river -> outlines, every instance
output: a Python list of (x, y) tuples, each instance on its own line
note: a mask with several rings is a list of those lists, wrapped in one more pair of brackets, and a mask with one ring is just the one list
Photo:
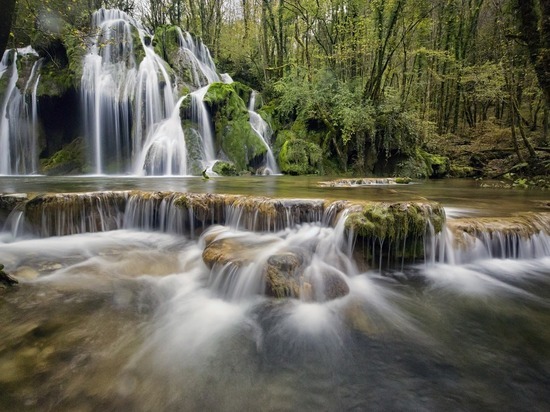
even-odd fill
[[(421, 262), (383, 271), (358, 264), (351, 255), (342, 252), (347, 246), (341, 227), (310, 222), (267, 233), (247, 231), (241, 228), (215, 225), (196, 237), (133, 228), (46, 238), (0, 236), (0, 262), (21, 281), (18, 286), (0, 291), (0, 406), (2, 410), (222, 411), (503, 410), (547, 411), (550, 407), (550, 234), (544, 234), (532, 241), (540, 247), (527, 258), (498, 258), (481, 254), (465, 260)], [(327, 178), (277, 176), (226, 178), (142, 178), (120, 177), (0, 177), (0, 193), (78, 192), (128, 190), (239, 194), (269, 197), (393, 201), (430, 199), (442, 203), (449, 216), (509, 216), (518, 212), (548, 211), (549, 192), (482, 187), (475, 181), (440, 181), (353, 187), (320, 187)], [(350, 292), (344, 297), (323, 301), (290, 298), (276, 299), (259, 294), (249, 283), (257, 281), (260, 268), (252, 263), (228, 274), (221, 268), (209, 268), (201, 258), (209, 236), (246, 240), (257, 262), (282, 250), (311, 250), (307, 270), (314, 276), (328, 269), (343, 274)]]

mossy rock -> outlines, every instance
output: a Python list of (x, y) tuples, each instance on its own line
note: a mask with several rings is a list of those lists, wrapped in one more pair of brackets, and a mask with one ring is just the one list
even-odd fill
[(430, 171), (429, 178), (442, 178), (448, 175), (450, 168), (450, 161), (448, 157), (429, 153), (419, 149), (419, 154), (424, 160)]
[(360, 240), (356, 240), (356, 249), (356, 253), (363, 254), (360, 259), (366, 262), (373, 261), (386, 264), (390, 264), (389, 258), (393, 258), (395, 263), (402, 264), (404, 260), (413, 261), (424, 256), (424, 238), (430, 234), (441, 232), (445, 219), (444, 209), (437, 203), (400, 202), (396, 203), (376, 203), (368, 204), (360, 211), (353, 212), (348, 215), (345, 224), (346, 229), (351, 230)]
[(237, 94), (243, 101), (244, 102), (246, 107), (248, 108), (250, 99), (252, 92), (252, 88), (249, 87), (249, 86), (239, 82), (234, 81), (231, 85)]
[(442, 230), (445, 219), (444, 209), (439, 204), (431, 203), (403, 202), (395, 203), (373, 203), (365, 205), (362, 211), (354, 212), (349, 215), (346, 221), (346, 228), (352, 230), (358, 235), (365, 238), (384, 240), (389, 240), (393, 242), (400, 241), (409, 238), (423, 238), (430, 226), (433, 228), (434, 233), (438, 233)]
[(249, 122), (249, 114), (244, 102), (235, 90), (236, 84), (213, 83), (209, 88), (204, 99), (211, 112), (216, 138), (216, 145), (230, 161), (234, 163), (238, 171), (248, 170), (262, 164), (267, 149), (262, 139), (253, 130)]
[(177, 26), (171, 25), (158, 26), (155, 32), (153, 46), (156, 53), (166, 61), (168, 65), (167, 69), (171, 75), (175, 75), (178, 81), (180, 87), (200, 88), (208, 83), (208, 79), (199, 73), (198, 83), (194, 77), (193, 61), (191, 60), (186, 52), (182, 50), (180, 42), (180, 30)]
[(37, 91), (37, 96), (62, 96), (69, 88), (79, 88), (82, 75), (84, 58), (87, 52), (87, 47), (85, 41), (86, 37), (84, 33), (72, 26), (65, 23), (60, 32), (55, 34), (49, 33), (37, 33), (31, 42), (33, 46), (44, 60), (41, 70), (41, 76)]
[(184, 121), (182, 125), (184, 133), (187, 151), (187, 161), (188, 171), (193, 175), (200, 175), (203, 169), (202, 160), (202, 146), (201, 137), (195, 126), (189, 121)]
[(47, 159), (43, 160), (42, 165), (43, 172), (48, 175), (56, 175), (81, 174), (85, 172), (86, 166), (86, 141), (82, 138), (77, 138)]
[(286, 174), (297, 175), (301, 175), (318, 173), (321, 165), (322, 157), (322, 151), (320, 147), (313, 143), (307, 142), (301, 139), (294, 138), (286, 141), (281, 148), (279, 155), (279, 165), (282, 172)]
[(448, 176), (451, 170), (451, 164), (448, 157), (438, 155), (429, 153), (419, 149), (412, 156), (398, 165), (397, 172), (400, 176), (408, 176), (421, 179), (432, 178), (442, 178)]
[(230, 162), (221, 161), (217, 161), (212, 168), (212, 171), (216, 173), (221, 176), (236, 176), (238, 173), (236, 168), (234, 164)]
[(461, 178), (471, 178), (476, 177), (479, 173), (476, 169), (470, 166), (464, 166), (458, 165), (451, 163), (450, 169), (449, 170), (449, 174), (454, 177)]

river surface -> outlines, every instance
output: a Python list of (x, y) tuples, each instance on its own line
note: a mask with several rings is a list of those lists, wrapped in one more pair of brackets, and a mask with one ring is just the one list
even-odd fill
[[(8, 234), (0, 234), (0, 262), (21, 281), (16, 287), (0, 291), (0, 411), (358, 411), (373, 410), (456, 411), (489, 410), (550, 411), (550, 258), (547, 244), (530, 259), (497, 259), (481, 255), (464, 263), (427, 262), (385, 272), (361, 267), (346, 254), (341, 228), (311, 223), (273, 233), (253, 233), (229, 227), (213, 226), (198, 240), (172, 234), (131, 229), (39, 239), (28, 237), (12, 239)], [(426, 198), (442, 202), (450, 215), (508, 215), (520, 211), (548, 211), (549, 192), (482, 188), (475, 181), (441, 181), (415, 184), (323, 189), (317, 183), (330, 179), (313, 177), (166, 178), (98, 177), (1, 177), (0, 192), (25, 193), (131, 190), (231, 193), (290, 198), (405, 200)], [(202, 259), (205, 235), (241, 238), (259, 246), (258, 260), (278, 250), (306, 247), (313, 252), (309, 268), (312, 273), (329, 268), (345, 275), (350, 292), (343, 298), (322, 302), (264, 297), (250, 289), (235, 289), (235, 284), (220, 284), (221, 271), (207, 268)], [(260, 270), (252, 266), (232, 274), (232, 278), (257, 277)]]
[(49, 177), (43, 176), (0, 176), (0, 193), (9, 193), (80, 192), (122, 190), (171, 191), (201, 193), (237, 194), (284, 198), (315, 198), (337, 200), (358, 200), (391, 201), (427, 199), (440, 202), (447, 208), (457, 208), (474, 213), (491, 216), (506, 215), (520, 211), (547, 211), (550, 200), (550, 191), (502, 188), (503, 184), (493, 181), (478, 181), (465, 179), (420, 181), (405, 185), (396, 184), (346, 187), (323, 187), (322, 183), (333, 181), (331, 177), (307, 176), (263, 176), (217, 177), (206, 180), (199, 177), (176, 177), (92, 176)]

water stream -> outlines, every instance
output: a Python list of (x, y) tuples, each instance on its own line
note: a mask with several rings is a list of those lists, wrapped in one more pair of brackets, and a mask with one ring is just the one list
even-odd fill
[[(0, 291), (0, 383), (0, 407), (4, 410), (273, 410), (546, 410), (550, 404), (550, 331), (550, 234), (546, 231), (530, 237), (481, 236), (471, 243), (456, 243), (446, 231), (427, 241), (427, 259), (381, 270), (358, 259), (343, 225), (347, 214), (314, 199), (306, 200), (311, 212), (297, 221), (295, 211), (276, 223), (260, 201), (252, 210), (245, 201), (218, 211), (225, 221), (198, 209), (193, 212), (212, 224), (189, 226), (189, 216), (173, 205), (171, 196), (104, 195), (103, 199), (81, 205), (91, 208), (82, 216), (77, 206), (60, 209), (56, 231), (66, 231), (67, 222), (73, 222), (70, 235), (39, 237), (23, 231), (15, 236), (6, 229), (0, 236), (0, 261), (21, 283), (14, 288)], [(420, 199), (422, 195), (442, 201), (448, 212), (448, 228), (455, 220), (500, 214), (504, 219), (519, 211), (546, 211), (546, 192), (486, 191), (459, 183), (313, 190), (321, 179), (272, 178), (212, 179), (216, 184), (183, 178), (111, 180), (100, 178), (46, 180), (61, 192), (64, 184), (76, 191), (109, 187), (191, 187), (196, 192), (227, 192), (231, 188), (259, 196), (258, 190), (284, 193), (286, 189), (320, 198)], [(298, 255), (304, 279), (300, 298), (275, 298), (265, 294), (264, 272), (269, 265), (281, 267), (281, 255), (290, 263)], [(44, 179), (0, 179), (0, 192), (29, 191)], [(229, 261), (210, 264), (204, 253), (215, 242), (225, 247)], [(348, 293), (332, 300), (327, 279), (339, 279)], [(78, 233), (77, 221), (86, 229), (102, 230), (95, 233)], [(299, 203), (295, 200), (284, 204), (291, 210)], [(54, 223), (44, 214), (41, 221)], [(81, 194), (83, 200), (97, 195)], [(120, 199), (130, 196), (123, 207)]]
[[(7, 50), (4, 54), (0, 63), (0, 79), (7, 78), (7, 86), (0, 102), (0, 175), (30, 175), (38, 172), (38, 136), (37, 113), (38, 109), (37, 98), (37, 89), (40, 76), (39, 71), (43, 59), (38, 59), (37, 54), (31, 47), (22, 49)], [(32, 55), (35, 59), (29, 75), (22, 90), (16, 88), (19, 77), (17, 67), (17, 59)]]

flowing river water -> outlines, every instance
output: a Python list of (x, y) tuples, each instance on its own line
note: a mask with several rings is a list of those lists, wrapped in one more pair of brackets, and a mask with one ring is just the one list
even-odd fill
[[(550, 405), (550, 234), (542, 234), (513, 256), (495, 256), (490, 253), (450, 251), (451, 258), (419, 261), (384, 270), (355, 260), (340, 220), (328, 226), (322, 218), (265, 232), (248, 230), (230, 223), (213, 225), (195, 236), (122, 224), (120, 230), (47, 237), (15, 235), (6, 228), (0, 235), (0, 261), (21, 283), (0, 293), (0, 410), (213, 411), (512, 410), (547, 411)], [(509, 216), (518, 212), (549, 212), (549, 192), (485, 187), (474, 181), (440, 181), (415, 184), (342, 187), (321, 187), (326, 178), (277, 176), (226, 178), (148, 178), (96, 177), (0, 177), (0, 193), (80, 192), (126, 190), (237, 194), (275, 198), (394, 201), (429, 199), (443, 204), (449, 220), (463, 216)], [(278, 299), (258, 293), (260, 266), (273, 253), (303, 249), (311, 252), (306, 271), (311, 277), (328, 270), (344, 275), (350, 293), (334, 300)], [(236, 240), (245, 245), (242, 256), (252, 255), (252, 262), (235, 272), (205, 265), (202, 256), (208, 237)]]

